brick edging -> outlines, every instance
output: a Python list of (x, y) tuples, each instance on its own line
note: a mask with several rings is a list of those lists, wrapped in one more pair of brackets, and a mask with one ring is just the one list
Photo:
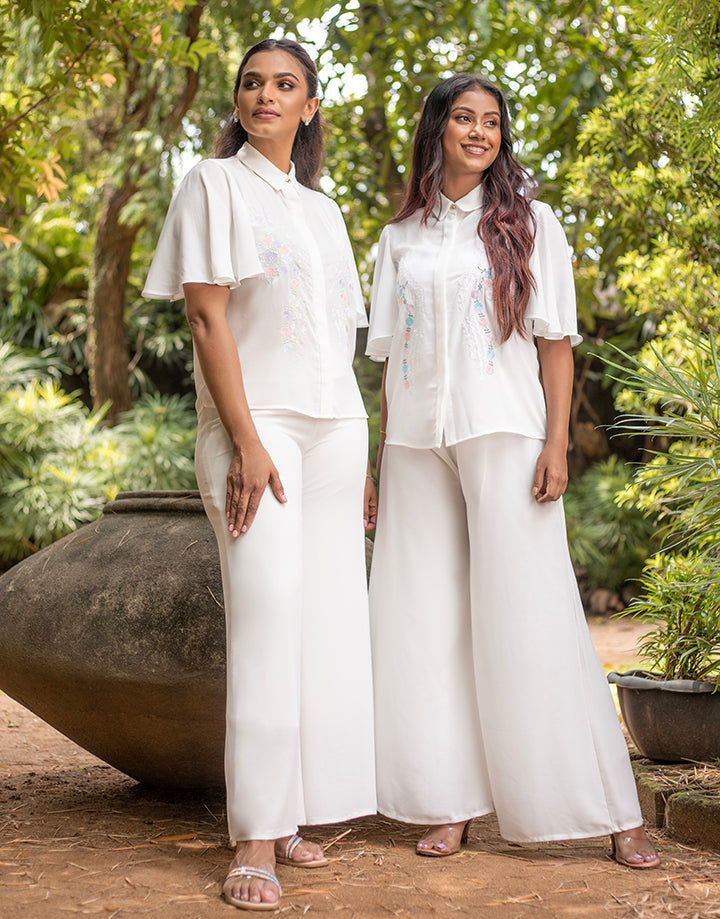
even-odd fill
[[(633, 766), (643, 818), (648, 827), (663, 829), (670, 837), (678, 842), (720, 852), (720, 797), (684, 791), (672, 792), (652, 775), (652, 768), (634, 761)], [(662, 773), (659, 766), (656, 771)]]

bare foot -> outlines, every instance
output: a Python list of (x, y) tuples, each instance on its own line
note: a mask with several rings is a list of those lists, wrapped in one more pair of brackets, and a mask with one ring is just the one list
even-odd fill
[(315, 843), (305, 841), (298, 834), (278, 839), (275, 844), (275, 854), (277, 862), (283, 864), (291, 864), (297, 866), (307, 866), (318, 867), (327, 865), (328, 861), (321, 846)]
[(660, 864), (660, 859), (652, 844), (646, 834), (643, 826), (640, 826), (612, 834), (613, 856), (618, 863), (633, 868), (654, 868)]
[[(237, 900), (258, 904), (262, 903), (275, 904), (280, 900), (280, 886), (265, 878), (259, 877), (228, 877), (223, 887), (223, 894)], [(237, 843), (235, 856), (230, 866), (229, 873), (243, 866), (259, 869), (271, 875), (275, 875), (275, 840), (250, 840)]]
[(460, 849), (462, 842), (466, 841), (469, 821), (462, 821), (458, 823), (444, 824), (430, 827), (418, 842), (416, 848), (417, 854), (432, 856), (447, 856), (457, 853)]

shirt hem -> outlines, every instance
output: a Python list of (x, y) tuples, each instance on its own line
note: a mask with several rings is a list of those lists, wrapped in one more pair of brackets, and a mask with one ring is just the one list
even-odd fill
[[(273, 413), (298, 414), (315, 420), (347, 420), (352, 419), (367, 420), (368, 416), (366, 411), (329, 413), (318, 413), (284, 405), (254, 406), (249, 404), (251, 414)], [(213, 402), (201, 401), (196, 401), (196, 412), (203, 410), (209, 410), (217, 414), (217, 410)]]
[(385, 446), (400, 446), (412, 449), (437, 449), (443, 445), (450, 446), (455, 446), (466, 441), (493, 434), (513, 434), (527, 438), (544, 442), (547, 438), (547, 432), (539, 433), (517, 429), (500, 427), (469, 434), (465, 436), (453, 439), (442, 438), (428, 443), (418, 444), (410, 444), (394, 438), (388, 431), (385, 440)]

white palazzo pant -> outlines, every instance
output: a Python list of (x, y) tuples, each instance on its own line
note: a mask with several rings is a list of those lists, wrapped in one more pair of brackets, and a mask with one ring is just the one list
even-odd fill
[(627, 750), (604, 673), (591, 641), (569, 556), (562, 502), (538, 505), (530, 493), (541, 441), (512, 434), (491, 434), (431, 451), (387, 445), (383, 456), (379, 511), (370, 589), (375, 695), (378, 800), (381, 813), (411, 823), (434, 824), (459, 821), (495, 810), (503, 837), (518, 842), (595, 836), (641, 825), (642, 819)]
[(235, 539), (229, 535), (225, 514), (226, 477), (231, 456), (230, 441), (215, 411), (201, 410), (195, 459), (198, 484), (219, 545), (227, 629), (227, 711), (225, 761), (229, 839), (274, 839), (293, 834), (299, 825), (334, 822), (375, 812), (372, 692), (363, 523), (363, 499), (367, 453), (367, 425), (364, 419), (315, 419), (292, 413), (252, 413), (260, 439), (276, 465), (288, 500), (283, 506), (267, 488), (252, 527)]

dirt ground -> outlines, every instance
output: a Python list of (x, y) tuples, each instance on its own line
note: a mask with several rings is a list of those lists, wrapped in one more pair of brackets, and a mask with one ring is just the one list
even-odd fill
[[(232, 853), (226, 845), (222, 797), (170, 794), (147, 790), (81, 749), (9, 698), (0, 693), (0, 918), (5, 919), (56, 919), (71, 915), (131, 919), (146, 916), (185, 919), (238, 915), (220, 899), (220, 886)], [(720, 856), (688, 848), (656, 836), (664, 864), (656, 871), (632, 871), (612, 863), (607, 839), (520, 847), (500, 839), (493, 818), (473, 821), (468, 848), (450, 859), (418, 858), (413, 851), (417, 830), (377, 816), (334, 826), (315, 828), (307, 836), (322, 842), (332, 860), (329, 867), (311, 871), (281, 867), (278, 874), (285, 891), (277, 915), (352, 917), (492, 917), (496, 919), (543, 919), (547, 917), (675, 917), (705, 919), (720, 917)], [(597, 620), (590, 627), (603, 662), (615, 668), (629, 664), (640, 631), (635, 623)]]

